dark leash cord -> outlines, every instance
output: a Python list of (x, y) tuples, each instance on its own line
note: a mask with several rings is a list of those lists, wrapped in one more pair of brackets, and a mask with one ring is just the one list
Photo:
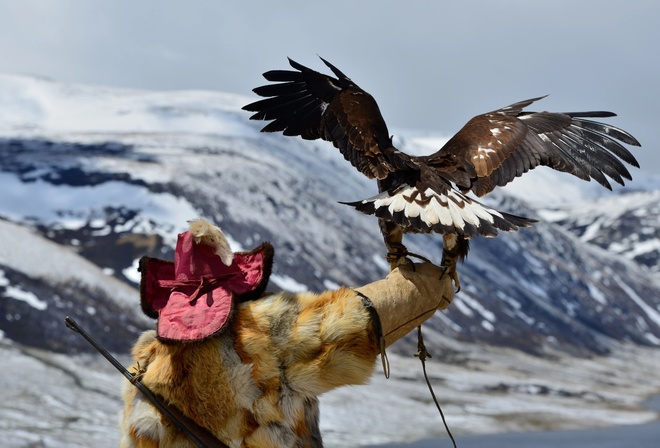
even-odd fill
[(164, 399), (158, 395), (153, 393), (139, 381), (140, 373), (134, 374), (130, 372), (114, 357), (82, 328), (78, 324), (75, 320), (68, 316), (64, 320), (67, 327), (82, 336), (118, 370), (164, 415), (199, 448), (228, 448), (228, 446), (219, 440), (206, 429), (202, 427), (184, 415), (180, 410), (173, 406), (166, 403)]
[(418, 352), (414, 355), (419, 358), (421, 362), (426, 383), (428, 387), (435, 404), (439, 412), (446, 431), (450, 438), (452, 442), (454, 448), (457, 448), (456, 442), (449, 428), (447, 423), (443, 412), (439, 404), (429, 379), (427, 373), (426, 366), (425, 362), (427, 358), (431, 358), (431, 356), (428, 352), (425, 346), (423, 339), (422, 333), (422, 329), (421, 324), (418, 329)]

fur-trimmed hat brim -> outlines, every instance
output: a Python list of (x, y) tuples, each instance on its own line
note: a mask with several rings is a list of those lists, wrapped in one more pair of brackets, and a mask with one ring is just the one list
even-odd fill
[(170, 341), (191, 341), (203, 339), (219, 334), (230, 320), (237, 302), (255, 299), (261, 296), (267, 286), (272, 269), (274, 250), (271, 244), (265, 243), (251, 251), (234, 253), (231, 265), (227, 266), (222, 276), (214, 280), (212, 287), (205, 289), (204, 278), (197, 285), (190, 281), (178, 283), (175, 278), (175, 266), (173, 262), (144, 256), (140, 261), (139, 268), (141, 273), (140, 296), (142, 310), (149, 317), (158, 319), (158, 335), (160, 339)]

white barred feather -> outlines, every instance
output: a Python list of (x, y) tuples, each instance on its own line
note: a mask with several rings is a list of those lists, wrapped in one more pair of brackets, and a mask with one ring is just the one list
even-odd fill
[(373, 212), (380, 217), (402, 215), (406, 218), (394, 218), (397, 222), (401, 221), (404, 227), (415, 221), (421, 222), (426, 231), (437, 231), (439, 226), (445, 230), (444, 234), (454, 232), (469, 238), (476, 232), (488, 236), (493, 236), (493, 226), (497, 219), (504, 219), (502, 214), (474, 200), (453, 189), (448, 190), (446, 194), (440, 194), (429, 188), (422, 192), (410, 185), (404, 184), (399, 187), (392, 193), (386, 191), (359, 202), (364, 205), (371, 204), (374, 208)]
[(456, 227), (462, 230), (465, 228), (465, 223), (462, 217), (461, 211), (454, 201), (450, 199), (448, 203), (448, 209), (451, 215), (452, 219), (452, 224)]

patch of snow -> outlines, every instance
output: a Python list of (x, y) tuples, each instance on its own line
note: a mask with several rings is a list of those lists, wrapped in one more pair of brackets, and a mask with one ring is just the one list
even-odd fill
[(487, 321), (491, 322), (495, 322), (497, 319), (494, 313), (488, 310), (481, 304), (475, 299), (467, 294), (463, 294), (459, 299), (463, 302), (468, 306), (473, 309), (486, 319)]
[(585, 229), (583, 234), (579, 237), (583, 241), (589, 241), (598, 235), (599, 232), (601, 228), (601, 220), (597, 219)]
[(5, 297), (25, 302), (32, 307), (38, 310), (45, 310), (48, 306), (47, 302), (41, 300), (33, 293), (29, 291), (26, 291), (17, 287), (10, 286), (6, 286), (3, 295)]
[(655, 345), (660, 345), (660, 339), (651, 333), (648, 332), (644, 334), (645, 338), (650, 342)]
[(591, 297), (598, 302), (603, 305), (607, 305), (607, 300), (605, 296), (600, 289), (591, 283), (587, 282), (586, 284), (589, 291)]
[(566, 219), (571, 215), (568, 211), (561, 209), (541, 209), (537, 212), (541, 219), (548, 222), (554, 222), (561, 221)]
[(638, 256), (656, 251), (660, 251), (660, 239), (651, 239), (644, 241), (640, 241), (635, 244), (630, 251), (626, 252), (625, 256), (631, 259)]
[(536, 320), (525, 313), (519, 310), (517, 310), (515, 314), (528, 325), (531, 326), (536, 322)]
[(286, 275), (281, 275), (273, 274), (270, 276), (270, 280), (277, 284), (280, 288), (286, 291), (293, 292), (300, 292), (307, 291), (309, 288), (305, 285)]
[(624, 282), (615, 274), (611, 275), (617, 283), (623, 290), (642, 310), (659, 328), (660, 326), (660, 313), (651, 306), (644, 301), (633, 289)]
[(381, 269), (381, 270), (385, 272), (389, 272), (390, 268), (390, 267), (385, 258), (378, 254), (374, 254), (372, 258), (373, 263)]
[[(110, 235), (112, 232), (112, 227), (108, 225), (103, 225), (105, 226), (96, 229), (90, 232), (91, 236), (98, 237)], [(94, 224), (90, 224), (91, 227), (94, 227)]]
[(5, 288), (2, 294), (5, 297), (25, 302), (29, 305), (38, 310), (45, 310), (48, 306), (47, 302), (41, 300), (33, 293), (17, 287), (11, 286), (9, 280), (6, 276), (4, 271), (0, 269), (0, 286)]
[[(533, 175), (527, 175), (517, 178), (500, 190), (531, 204), (534, 204), (540, 208), (547, 208), (582, 203), (591, 200), (600, 192), (592, 188), (582, 180), (552, 170), (546, 167), (539, 167), (534, 170)], [(548, 219), (544, 214), (543, 219)]]
[[(174, 246), (177, 233), (185, 230), (187, 221), (196, 218), (199, 214), (187, 200), (168, 193), (154, 193), (143, 187), (115, 181), (111, 181), (93, 186), (75, 187), (60, 184), (55, 190), (51, 184), (41, 180), (26, 183), (21, 181), (16, 175), (9, 173), (0, 173), (0, 188), (3, 192), (3, 205), (1, 213), (8, 219), (19, 222), (29, 219), (45, 224), (57, 223), (64, 228), (74, 230), (84, 226), (90, 218), (97, 222), (97, 215), (103, 211), (98, 207), (121, 207), (140, 211), (141, 220), (133, 230), (160, 234), (167, 243)], [(118, 227), (133, 226), (136, 222), (130, 222)], [(153, 227), (152, 222), (162, 223), (160, 227)], [(101, 203), (98, 198), (104, 198)], [(121, 227), (114, 230), (121, 231)]]
[(324, 287), (328, 290), (334, 290), (339, 289), (341, 285), (331, 280), (327, 279), (326, 278), (323, 282)]
[(539, 296), (545, 298), (545, 299), (549, 299), (549, 297), (546, 291), (540, 286), (536, 284), (532, 283), (521, 276), (518, 280), (526, 288), (530, 290)]
[(607, 248), (608, 251), (615, 253), (623, 253), (628, 249), (627, 245), (617, 241), (618, 242), (611, 242)]
[(138, 271), (140, 259), (135, 259), (130, 267), (122, 270), (122, 274), (130, 281), (139, 286), (141, 279), (141, 273)]
[[(408, 154), (419, 156), (425, 155), (429, 155), (438, 151), (446, 144), (450, 137), (445, 136), (432, 133), (422, 133), (411, 130), (402, 130), (401, 135), (405, 135), (404, 139), (399, 138), (398, 140), (403, 144), (403, 147)], [(398, 143), (395, 138), (395, 145)]]
[(497, 292), (496, 290), (496, 296), (507, 303), (515, 310), (517, 310), (521, 309), (522, 305), (520, 302), (510, 297), (503, 292), (498, 290)]
[(437, 317), (441, 320), (443, 324), (448, 326), (455, 332), (460, 333), (462, 330), (461, 326), (452, 321), (444, 312), (438, 312), (434, 315)]
[(135, 297), (136, 291), (117, 279), (108, 278), (102, 283), (98, 282), (99, 277), (105, 277), (100, 268), (68, 249), (50, 241), (36, 234), (24, 227), (5, 221), (0, 220), (0, 264), (5, 265), (17, 271), (29, 273), (33, 277), (40, 278), (48, 282), (57, 283), (74, 280), (93, 288), (102, 288), (108, 296), (133, 309), (135, 304)]
[(493, 332), (495, 328), (493, 324), (490, 322), (486, 320), (482, 320), (480, 325), (488, 331)]
[(252, 136), (253, 129), (239, 118), (240, 108), (250, 100), (243, 96), (210, 91), (190, 91), (164, 92), (55, 83), (40, 79), (0, 74), (0, 130), (61, 133), (74, 132), (88, 133), (92, 132), (165, 133), (220, 133), (233, 136)]
[(228, 243), (230, 247), (233, 252), (238, 252), (247, 251), (238, 241), (233, 238), (223, 230), (223, 232)]
[(451, 305), (458, 309), (458, 311), (465, 315), (471, 318), (474, 314), (470, 308), (464, 303), (464, 297), (461, 297), (460, 300), (454, 300)]

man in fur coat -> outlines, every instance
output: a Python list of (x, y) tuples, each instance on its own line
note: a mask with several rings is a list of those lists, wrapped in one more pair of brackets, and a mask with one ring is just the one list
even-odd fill
[[(345, 287), (320, 293), (264, 293), (272, 263), (273, 248), (267, 243), (250, 252), (232, 253), (221, 230), (202, 220), (191, 221), (190, 230), (179, 235), (174, 262), (145, 258), (141, 262), (141, 303), (146, 314), (158, 319), (157, 330), (144, 332), (132, 349), (140, 382), (230, 447), (321, 447), (318, 396), (342, 385), (366, 384), (374, 370), (377, 354), (452, 302), (454, 292), (451, 277), (443, 275), (444, 270), (429, 263), (399, 266), (383, 279), (355, 289)], [(123, 393), (125, 405), (121, 421), (122, 447), (195, 447), (193, 443), (158, 411), (140, 392), (127, 381)]]

